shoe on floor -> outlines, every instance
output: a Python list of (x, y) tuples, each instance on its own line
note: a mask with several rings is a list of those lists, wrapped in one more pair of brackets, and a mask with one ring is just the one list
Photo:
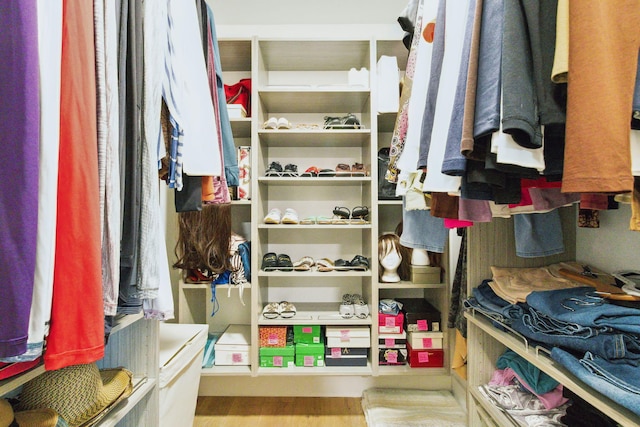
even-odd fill
[(276, 208), (272, 208), (269, 212), (264, 218), (264, 223), (267, 224), (280, 224), (282, 219), (282, 213), (280, 209)]

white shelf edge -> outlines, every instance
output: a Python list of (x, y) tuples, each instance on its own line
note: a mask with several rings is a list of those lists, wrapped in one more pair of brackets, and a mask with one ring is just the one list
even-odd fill
[(418, 376), (448, 376), (448, 370), (443, 367), (420, 367), (412, 368), (408, 363), (404, 365), (379, 365), (378, 372), (378, 376), (401, 376), (405, 375)]
[[(180, 284), (181, 289), (198, 290), (206, 290), (210, 288), (211, 284), (208, 282), (204, 283), (184, 283)], [(219, 284), (215, 288), (222, 289), (227, 289), (229, 288), (234, 289), (239, 288), (239, 285)], [(248, 282), (244, 284), (244, 289), (251, 288), (251, 284)]]
[(366, 367), (333, 366), (311, 367), (304, 367), (300, 366), (276, 368), (264, 367), (258, 367), (258, 376), (343, 376), (372, 376), (372, 369), (369, 362)]
[(444, 283), (417, 284), (406, 281), (403, 281), (395, 283), (390, 283), (378, 282), (378, 289), (444, 289), (448, 289)]
[(304, 278), (313, 277), (331, 277), (335, 276), (346, 277), (367, 277), (371, 276), (371, 270), (363, 271), (338, 271), (320, 272), (316, 270), (308, 271), (304, 272), (300, 271), (267, 271), (261, 270), (257, 273), (259, 277), (306, 277)]
[(262, 176), (258, 178), (258, 182), (265, 184), (301, 184), (299, 183), (308, 184), (317, 184), (321, 183), (330, 185), (338, 183), (345, 184), (360, 184), (364, 182), (371, 182), (371, 176), (362, 176), (350, 177), (348, 176), (344, 177), (338, 176), (316, 177), (273, 177)]
[(114, 325), (111, 330), (111, 334), (114, 334), (123, 329), (129, 326), (144, 317), (142, 310), (140, 313), (118, 316), (115, 319)]
[(148, 394), (154, 389), (156, 383), (155, 379), (144, 377), (134, 377), (133, 384), (134, 389), (132, 394), (127, 399), (120, 403), (105, 416), (98, 424), (101, 427), (114, 426), (122, 419)]
[(201, 372), (201, 376), (251, 376), (251, 367), (243, 365), (243, 366), (214, 366), (210, 368), (202, 368)]
[(287, 86), (284, 85), (280, 86), (263, 86), (258, 88), (258, 94), (267, 93), (299, 93), (303, 94), (326, 93), (358, 93), (369, 94), (372, 90), (368, 87), (353, 87), (338, 85), (291, 85)]
[(402, 200), (382, 200), (378, 199), (378, 204), (381, 205), (394, 205), (401, 206), (402, 204)]
[[(372, 319), (371, 315), (364, 319), (357, 318), (353, 318), (346, 319), (339, 316), (337, 309), (333, 311), (297, 311), (297, 314), (292, 318), (285, 318), (267, 319), (261, 314), (258, 319), (258, 325), (264, 326), (269, 325), (305, 325), (309, 324), (318, 325), (327, 325), (362, 326), (372, 326)], [(339, 305), (336, 302), (336, 307)]]
[(296, 224), (258, 224), (258, 229), (294, 229), (298, 230), (305, 229), (339, 229), (346, 230), (367, 229), (371, 229), (373, 225), (369, 224), (364, 224), (360, 225), (352, 224), (314, 224), (310, 225)]
[(29, 370), (12, 377), (0, 381), (0, 396), (4, 395), (14, 390), (32, 379), (37, 377), (45, 372), (44, 364), (42, 363)]
[(617, 422), (630, 427), (638, 425), (638, 416), (631, 411), (621, 406), (606, 396), (584, 384), (576, 377), (545, 355), (537, 351), (532, 346), (526, 347), (520, 339), (497, 329), (487, 320), (483, 318), (481, 314), (475, 315), (465, 312), (465, 316), (470, 323), (478, 327), (503, 344), (514, 351), (526, 360), (572, 391), (588, 403), (596, 407), (602, 412)]
[(293, 129), (259, 129), (257, 134), (263, 135), (263, 134), (286, 135), (286, 134), (293, 135), (302, 135), (311, 134), (315, 135), (319, 134), (330, 135), (368, 135), (371, 133), (371, 129), (321, 129), (323, 128), (315, 129), (291, 128)]

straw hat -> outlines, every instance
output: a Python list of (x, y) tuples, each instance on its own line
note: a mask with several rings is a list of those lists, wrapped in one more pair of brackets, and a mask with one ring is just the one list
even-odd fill
[(48, 371), (26, 383), (19, 397), (20, 403), (16, 406), (19, 411), (46, 408), (54, 410), (71, 426), (78, 426), (92, 424), (97, 417), (101, 417), (107, 414), (105, 410), (131, 394), (132, 390), (132, 372), (122, 368), (99, 370), (95, 363), (75, 365), (52, 371)]
[(16, 412), (14, 413), (12, 406), (6, 399), (0, 399), (0, 427), (13, 427), (17, 426), (22, 427), (68, 427), (68, 425), (54, 410), (46, 408), (40, 409)]

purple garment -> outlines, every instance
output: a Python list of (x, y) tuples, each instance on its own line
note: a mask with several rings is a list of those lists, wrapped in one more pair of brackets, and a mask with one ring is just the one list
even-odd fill
[(489, 383), (491, 385), (496, 385), (500, 386), (513, 384), (515, 379), (527, 390), (536, 396), (543, 404), (547, 410), (552, 410), (562, 405), (569, 400), (565, 397), (564, 397), (562, 392), (563, 388), (561, 384), (549, 392), (542, 394), (535, 393), (531, 387), (519, 376), (516, 373), (512, 368), (506, 368), (502, 370), (498, 369), (495, 370)]
[(4, 187), (0, 194), (0, 294), (0, 358), (20, 355), (26, 351), (29, 321), (35, 275), (39, 162), (39, 101), (37, 19), (36, 0), (4, 0), (0, 11), (0, 26), (5, 29), (0, 36), (0, 105), (0, 133), (3, 137), (3, 154), (0, 158), (0, 181)]
[(483, 200), (465, 199), (461, 197), (459, 200), (458, 211), (458, 219), (475, 222), (491, 222), (493, 218), (490, 206), (488, 200)]

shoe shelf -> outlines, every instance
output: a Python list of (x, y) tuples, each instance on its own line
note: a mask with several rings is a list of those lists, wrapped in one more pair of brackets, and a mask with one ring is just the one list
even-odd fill
[(365, 110), (370, 97), (369, 90), (345, 88), (346, 89), (293, 89), (285, 90), (272, 88), (266, 89), (262, 88), (259, 92), (259, 97), (261, 102), (270, 114), (278, 114), (289, 113), (293, 111), (300, 113), (317, 113), (320, 117), (324, 114), (340, 112), (346, 113), (353, 112), (358, 113)]
[(347, 229), (351, 230), (360, 229), (370, 229), (372, 224), (314, 224), (308, 225), (304, 224), (259, 224), (257, 229), (311, 229)]
[(378, 205), (387, 205), (392, 206), (396, 205), (401, 206), (402, 204), (402, 200), (378, 200)]
[(280, 317), (273, 319), (269, 319), (260, 314), (258, 321), (258, 325), (305, 325), (309, 324), (320, 325), (342, 325), (346, 326), (365, 325), (372, 325), (372, 319), (370, 315), (365, 318), (359, 318), (355, 317), (347, 318), (343, 318), (338, 312), (340, 302), (320, 303), (298, 302), (292, 302), (296, 307), (296, 315), (290, 318), (284, 318)]
[(289, 367), (280, 367), (276, 368), (270, 367), (258, 367), (258, 376), (266, 376), (271, 375), (273, 376), (284, 375), (291, 376), (289, 375), (310, 376), (318, 375), (327, 376), (337, 376), (344, 375), (351, 376), (355, 375), (370, 376), (372, 375), (372, 368), (370, 363), (368, 362), (367, 366), (355, 367), (320, 366), (314, 367), (305, 367), (301, 366)]
[[(296, 129), (275, 130), (269, 129), (262, 129), (258, 130), (261, 142), (270, 145), (281, 147), (320, 146), (324, 147), (347, 146), (359, 147), (369, 143), (371, 133), (371, 129), (322, 129), (323, 123), (323, 122), (318, 123), (319, 129), (304, 130)], [(322, 120), (324, 116), (317, 116)]]
[(363, 271), (330, 271), (326, 272), (312, 271), (268, 271), (260, 270), (257, 276), (264, 277), (284, 277), (307, 278), (313, 277), (314, 278), (350, 277), (367, 277), (371, 276), (371, 270)]
[(371, 183), (371, 177), (361, 176), (357, 177), (259, 177), (257, 182), (272, 185), (311, 185), (318, 186), (324, 184), (333, 186), (336, 185), (355, 185), (359, 183)]
[(437, 376), (448, 376), (448, 369), (444, 368), (416, 367), (414, 368), (406, 364), (404, 365), (380, 365), (378, 369), (378, 375), (385, 376), (390, 376), (405, 375), (410, 376), (414, 375)]
[(397, 113), (379, 113), (377, 116), (378, 128), (377, 126), (378, 132), (390, 133), (394, 131), (395, 124), (397, 116)]
[[(535, 366), (591, 404), (623, 426), (638, 426), (638, 417), (634, 413), (619, 405), (608, 397), (587, 386), (578, 378), (550, 358), (544, 349), (530, 345), (525, 338), (514, 334), (501, 331), (492, 325), (492, 321), (482, 314), (475, 311), (468, 311), (464, 313), (470, 328), (476, 328), (495, 340), (500, 344), (514, 351), (530, 363)], [(468, 388), (474, 397), (479, 394), (476, 388), (480, 384), (470, 383)], [(487, 412), (491, 405), (481, 394), (479, 400)]]
[(234, 137), (239, 138), (250, 138), (251, 134), (251, 125), (252, 121), (250, 117), (246, 117), (244, 118), (236, 118), (230, 119), (231, 127)]

